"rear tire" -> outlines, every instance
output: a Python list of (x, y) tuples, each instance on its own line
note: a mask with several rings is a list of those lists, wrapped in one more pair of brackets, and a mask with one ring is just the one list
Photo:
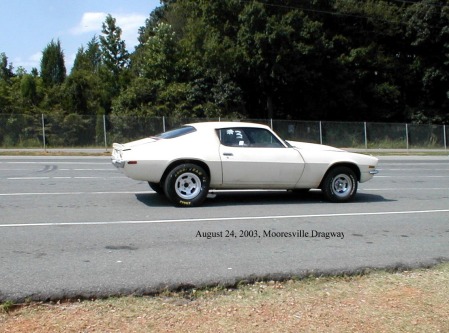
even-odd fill
[(358, 184), (357, 179), (355, 172), (351, 169), (347, 167), (342, 166), (340, 167), (336, 167), (330, 170), (325, 177), (322, 184), (322, 190), (325, 196), (329, 201), (334, 202), (345, 202), (349, 201), (353, 199), (357, 191)]
[(158, 183), (148, 182), (149, 185), (152, 190), (156, 192), (156, 193), (160, 195), (164, 195), (164, 191), (162, 186)]
[(200, 206), (206, 198), (208, 193), (210, 180), (208, 175), (203, 168), (195, 164), (187, 163), (175, 167), (169, 172), (165, 180), (164, 188), (166, 196), (176, 205), (179, 206), (189, 207)]

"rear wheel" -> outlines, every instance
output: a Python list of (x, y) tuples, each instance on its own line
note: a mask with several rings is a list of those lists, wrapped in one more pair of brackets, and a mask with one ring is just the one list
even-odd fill
[(187, 163), (178, 166), (172, 169), (168, 174), (165, 181), (164, 188), (166, 196), (177, 206), (198, 206), (202, 204), (206, 198), (209, 190), (209, 177), (203, 168), (195, 164)]
[(342, 167), (336, 167), (330, 170), (325, 177), (322, 184), (322, 190), (324, 194), (327, 199), (333, 202), (346, 202), (352, 200), (356, 194), (358, 185), (356, 176), (354, 171), (350, 168), (341, 166)]
[(149, 185), (152, 190), (156, 192), (156, 193), (160, 195), (164, 195), (164, 191), (162, 186), (158, 183), (148, 182)]

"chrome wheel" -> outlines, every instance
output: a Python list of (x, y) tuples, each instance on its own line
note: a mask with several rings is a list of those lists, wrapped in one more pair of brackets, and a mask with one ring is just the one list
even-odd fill
[(322, 190), (327, 199), (333, 202), (345, 202), (349, 201), (354, 198), (357, 191), (358, 184), (356, 175), (353, 169), (345, 166), (338, 166), (329, 170), (322, 182), (321, 187)]
[(201, 181), (199, 177), (195, 174), (188, 172), (182, 174), (176, 179), (175, 184), (175, 190), (177, 195), (181, 198), (185, 200), (191, 200), (198, 196), (201, 191)]
[(168, 174), (164, 182), (164, 190), (167, 196), (175, 205), (179, 206), (192, 207), (201, 205), (206, 198), (209, 190), (209, 175), (201, 166), (191, 163), (186, 163), (174, 167)]
[(345, 197), (352, 191), (353, 186), (353, 182), (350, 176), (346, 174), (339, 174), (334, 177), (332, 185), (333, 191), (336, 196), (344, 198)]

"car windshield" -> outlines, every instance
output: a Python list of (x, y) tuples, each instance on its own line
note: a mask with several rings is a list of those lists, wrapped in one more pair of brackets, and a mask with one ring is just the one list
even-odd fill
[(182, 136), (196, 131), (196, 130), (194, 127), (190, 126), (186, 126), (179, 128), (165, 132), (159, 134), (153, 137), (160, 139), (170, 139)]

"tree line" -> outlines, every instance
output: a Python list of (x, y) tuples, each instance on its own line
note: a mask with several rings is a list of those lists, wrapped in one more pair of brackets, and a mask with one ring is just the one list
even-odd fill
[(177, 118), (227, 118), (365, 121), (430, 123), (449, 123), (449, 0), (197, 0), (161, 0), (161, 5), (153, 10), (139, 31), (138, 44), (133, 51), (127, 50), (121, 30), (112, 16), (108, 15), (102, 25), (102, 33), (79, 48), (71, 72), (67, 73), (61, 41), (53, 40), (43, 49), (40, 69), (33, 68), (29, 73), (22, 67), (15, 69), (5, 53), (0, 53), (0, 114), (32, 114), (49, 113), (63, 117), (69, 115), (93, 115), (170, 117)]

